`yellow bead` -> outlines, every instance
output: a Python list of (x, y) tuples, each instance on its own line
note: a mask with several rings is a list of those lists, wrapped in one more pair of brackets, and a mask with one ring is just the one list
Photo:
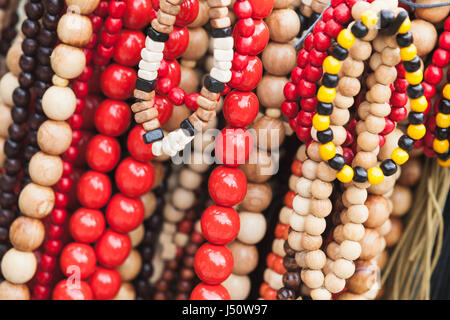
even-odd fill
[(335, 58), (331, 56), (329, 56), (324, 60), (323, 65), (324, 72), (331, 74), (338, 74), (338, 73), (340, 70), (341, 66), (341, 62)]
[(398, 33), (402, 34), (406, 33), (410, 30), (411, 24), (411, 22), (408, 16), (403, 22), (399, 29), (398, 28)]
[(379, 167), (372, 167), (367, 170), (368, 177), (368, 181), (371, 185), (375, 185), (382, 182), (384, 179), (384, 175), (382, 171)]
[(443, 89), (443, 97), (448, 100), (450, 100), (450, 84), (446, 84)]
[(361, 15), (361, 20), (364, 25), (368, 28), (370, 28), (376, 25), (378, 21), (378, 19), (377, 15), (374, 11), (370, 10), (365, 10)]
[(317, 93), (317, 97), (320, 102), (328, 103), (332, 103), (334, 100), (336, 93), (336, 89), (334, 88), (330, 88), (323, 86), (321, 86), (318, 91)]
[(344, 166), (336, 175), (338, 180), (343, 183), (348, 183), (352, 181), (354, 175), (354, 171), (353, 170), (350, 166), (346, 165), (344, 165)]
[(407, 72), (405, 73), (405, 77), (409, 84), (414, 85), (420, 84), (422, 82), (423, 78), (423, 73), (420, 69), (416, 71), (411, 73)]
[(408, 161), (409, 157), (409, 154), (404, 150), (398, 147), (392, 151), (391, 156), (392, 160), (398, 165), (401, 165)]
[(419, 98), (415, 99), (411, 99), (410, 102), (411, 109), (416, 112), (423, 112), (427, 109), (428, 105), (428, 103), (424, 95)]
[(409, 45), (411, 46), (405, 47), (400, 49), (400, 55), (402, 60), (405, 61), (410, 61), (414, 59), (416, 57), (417, 53), (417, 49), (415, 45), (413, 44)]
[(320, 115), (316, 113), (313, 117), (313, 127), (318, 131), (323, 131), (329, 128), (330, 123), (330, 119), (329, 116), (324, 115)]
[(322, 160), (327, 161), (331, 159), (336, 155), (336, 151), (335, 146), (333, 142), (327, 142), (329, 143), (321, 144), (319, 147), (319, 153)]
[(433, 148), (436, 153), (440, 153), (441, 154), (446, 153), (449, 148), (449, 142), (447, 139), (443, 140), (434, 139), (433, 142)]
[(409, 137), (415, 140), (419, 140), (423, 138), (426, 132), (426, 128), (424, 124), (414, 125), (410, 124), (407, 129), (407, 133)]
[(436, 125), (439, 127), (444, 128), (444, 129), (449, 127), (450, 125), (450, 115), (441, 113), (439, 112), (436, 116)]
[(356, 38), (355, 37), (351, 32), (351, 31), (347, 29), (342, 29), (344, 30), (341, 30), (337, 38), (337, 41), (340, 46), (346, 49), (348, 49), (352, 47), (355, 42)]
[(446, 160), (445, 161), (438, 158), (438, 162), (441, 166), (446, 168), (450, 167), (450, 158)]

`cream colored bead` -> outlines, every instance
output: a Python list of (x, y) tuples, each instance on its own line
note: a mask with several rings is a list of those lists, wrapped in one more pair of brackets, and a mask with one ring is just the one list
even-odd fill
[(65, 152), (69, 148), (72, 141), (72, 131), (70, 125), (64, 121), (59, 121), (47, 120), (39, 127), (37, 135), (38, 145), (42, 151), (48, 154), (55, 155), (59, 155)]
[(318, 218), (324, 218), (328, 216), (331, 213), (332, 209), (332, 204), (330, 200), (328, 199), (321, 200), (317, 199), (312, 199), (310, 205), (309, 209), (311, 214)]
[(12, 96), (13, 96), (13, 92), (18, 86), (19, 88), (19, 82), (17, 78), (10, 72), (9, 72), (4, 75), (3, 76), (0, 81), (0, 97), (3, 102), (9, 106), (13, 106), (14, 102)]
[(305, 223), (304, 228), (305, 226), (305, 231), (310, 235), (318, 236), (322, 234), (325, 230), (326, 226), (326, 222), (324, 218), (318, 218), (313, 215), (308, 215), (305, 219)]
[(305, 260), (307, 252), (305, 249), (304, 251), (296, 252), (295, 255), (295, 260), (299, 267), (304, 268), (306, 268), (306, 260)]
[(259, 243), (263, 238), (266, 232), (267, 225), (265, 217), (260, 213), (242, 212), (239, 214), (240, 224), (240, 229), (237, 238), (242, 242), (246, 244), (251, 244), (251, 245)]
[(337, 92), (334, 99), (333, 104), (335, 106), (338, 108), (343, 109), (347, 109), (351, 107), (354, 103), (354, 98), (352, 97), (347, 97), (343, 95), (339, 92)]
[(213, 67), (216, 68), (220, 70), (227, 71), (231, 70), (232, 66), (232, 62), (226, 61), (219, 61), (215, 59), (213, 59)]
[(141, 58), (147, 62), (152, 63), (152, 62), (156, 63), (160, 63), (162, 61), (163, 57), (163, 53), (161, 52), (153, 52), (145, 48), (143, 48), (141, 52)]
[(323, 241), (322, 236), (318, 235), (318, 236), (307, 234), (309, 233), (304, 233), (301, 240), (302, 241), (301, 246), (305, 249), (310, 251), (317, 250), (322, 246)]
[(294, 231), (291, 231), (288, 236), (288, 238), (287, 240), (289, 245), (293, 250), (298, 251), (304, 250), (303, 249), (302, 243), (303, 233)]
[(231, 79), (231, 71), (227, 70), (223, 70), (213, 67), (210, 72), (210, 76), (215, 79), (221, 81), (219, 82), (225, 83), (229, 82)]
[(145, 231), (144, 225), (141, 223), (137, 228), (129, 232), (128, 232), (131, 242), (133, 248), (138, 246), (142, 241), (144, 237)]
[(312, 182), (311, 187), (311, 193), (314, 198), (323, 200), (324, 199), (328, 199), (332, 193), (333, 187), (331, 183), (322, 181), (318, 179), (316, 179)]
[(283, 283), (282, 278), (283, 280), (283, 274), (279, 274), (274, 271), (270, 269), (267, 270), (269, 270), (268, 274), (269, 280), (268, 278), (268, 283), (272, 289), (273, 288), (274, 290), (278, 290), (280, 289), (284, 286)]
[(284, 257), (285, 253), (284, 246), (285, 240), (283, 239), (275, 239), (272, 244), (272, 252), (276, 254), (281, 257)]
[(315, 270), (321, 270), (325, 265), (326, 261), (326, 257), (325, 253), (321, 250), (316, 250), (308, 252), (307, 252), (305, 256), (305, 261), (307, 268)]
[(202, 182), (202, 176), (196, 172), (192, 170), (184, 168), (180, 173), (179, 181), (181, 186), (187, 189), (192, 190), (199, 188)]
[(84, 69), (86, 64), (86, 60), (84, 52), (80, 49), (75, 47), (63, 44), (59, 44), (53, 51), (51, 57), (51, 66), (54, 72), (59, 76), (63, 78), (69, 79), (73, 79), (77, 77), (81, 74)]
[(49, 119), (54, 120), (58, 120), (63, 121), (69, 119), (73, 114), (76, 108), (76, 97), (74, 93), (71, 88), (66, 87), (62, 87), (52, 86), (46, 90), (42, 98), (42, 107), (45, 114)]
[(345, 198), (348, 203), (355, 205), (363, 205), (367, 199), (367, 190), (365, 189), (358, 188), (354, 186), (351, 186), (345, 190), (343, 194), (343, 198)]
[(309, 208), (311, 200), (312, 199), (302, 197), (298, 195), (296, 195), (293, 200), (292, 206), (293, 206), (294, 211), (298, 214), (303, 215), (307, 215), (309, 212)]
[(295, 215), (294, 211), (291, 208), (284, 206), (280, 211), (279, 219), (281, 223), (285, 224), (289, 224), (290, 221), (290, 217), (293, 215)]
[(349, 218), (351, 222), (356, 223), (363, 223), (367, 220), (369, 213), (368, 208), (364, 205), (353, 205), (348, 208), (348, 212), (347, 213)]
[(342, 243), (345, 239), (343, 232), (343, 225), (338, 225), (334, 228), (333, 233), (333, 238), (338, 244)]
[(212, 40), (214, 49), (225, 50), (232, 50), (234, 45), (234, 41), (232, 37), (226, 37), (224, 38), (213, 38)]
[(56, 156), (49, 155), (42, 152), (37, 152), (31, 159), (29, 163), (29, 174), (32, 180), (36, 183), (43, 186), (52, 186), (58, 182), (62, 175), (63, 169), (63, 165), (62, 161), (60, 157)]
[(54, 86), (63, 87), (67, 87), (69, 84), (70, 83), (68, 79), (62, 78), (55, 74), (52, 78), (52, 82)]
[(93, 32), (91, 20), (86, 16), (78, 14), (69, 13), (65, 13), (60, 19), (58, 23), (57, 30), (58, 37), (60, 41), (66, 44), (78, 47), (83, 47), (88, 44)]
[(334, 241), (331, 241), (326, 248), (326, 253), (329, 258), (335, 261), (336, 260), (342, 257), (340, 253), (340, 245)]
[(235, 300), (245, 300), (248, 296), (250, 292), (251, 284), (250, 278), (245, 275), (238, 275), (231, 273), (229, 277), (221, 284), (226, 288), (230, 295), (230, 299)]
[(334, 261), (333, 266), (333, 270), (334, 274), (340, 278), (344, 279), (348, 279), (349, 278), (354, 274), (355, 270), (355, 264), (351, 261), (344, 259), (338, 259)]
[(304, 144), (298, 148), (296, 155), (296, 159), (301, 162), (303, 162), (307, 160), (308, 159), (306, 153), (306, 145)]
[(232, 49), (225, 50), (221, 50), (218, 49), (214, 50), (214, 59), (218, 60), (219, 61), (232, 61), (234, 53)]
[(47, 216), (52, 210), (54, 206), (55, 200), (55, 196), (54, 192), (51, 188), (40, 186), (34, 183), (29, 183), (22, 190), (19, 196), (18, 203), (20, 211), (25, 215), (29, 217), (41, 219)]
[(289, 224), (292, 229), (296, 231), (300, 232), (304, 231), (305, 217), (300, 215), (294, 214), (290, 216)]
[(345, 285), (345, 280), (338, 277), (333, 273), (330, 273), (325, 276), (324, 282), (325, 288), (331, 292), (332, 293), (338, 293), (342, 291), (344, 289)]
[(0, 284), (0, 300), (30, 300), (30, 293), (27, 285), (23, 284), (24, 285), (16, 285), (4, 280)]
[(340, 245), (340, 249), (339, 251), (343, 258), (349, 260), (357, 260), (361, 253), (361, 245), (357, 242), (348, 240), (344, 240)]
[(189, 240), (189, 235), (184, 233), (178, 232), (177, 232), (174, 237), (174, 243), (179, 247), (184, 247), (188, 244)]
[(146, 70), (144, 71), (150, 72), (154, 72), (158, 71), (159, 67), (160, 67), (160, 63), (158, 62), (148, 62), (142, 59), (139, 63), (139, 69)]
[(155, 194), (152, 192), (148, 192), (140, 197), (141, 200), (144, 206), (144, 219), (146, 219), (153, 215), (154, 212), (156, 208), (156, 203), (157, 203)]
[(142, 264), (142, 260), (141, 256), (137, 250), (133, 249), (128, 256), (124, 262), (116, 269), (119, 273), (121, 277), (122, 281), (130, 281), (136, 278), (139, 273), (141, 269)]
[(79, 14), (88, 15), (93, 12), (94, 12), (98, 5), (100, 1), (101, 0), (66, 0), (65, 2), (69, 9)]
[(187, 190), (183, 188), (177, 188), (174, 192), (172, 196), (172, 201), (175, 207), (182, 210), (186, 210), (194, 206), (195, 200), (195, 196), (193, 192), (189, 190)]
[(9, 137), (8, 129), (9, 127), (13, 122), (13, 120), (11, 114), (11, 109), (5, 105), (5, 104), (0, 101), (0, 137), (4, 137), (5, 138)]
[(27, 282), (32, 279), (35, 273), (37, 266), (37, 262), (33, 252), (23, 252), (12, 248), (6, 252), (6, 253), (3, 257), (1, 263), (1, 269), (3, 277), (8, 281), (15, 284), (23, 284)]
[(139, 69), (138, 73), (138, 77), (148, 81), (152, 81), (156, 79), (158, 74), (157, 71), (148, 71), (141, 69)]
[(363, 224), (347, 223), (343, 225), (343, 234), (345, 239), (355, 241), (359, 241), (363, 238), (365, 230)]
[(288, 185), (290, 190), (296, 192), (296, 185), (299, 179), (299, 177), (295, 175), (291, 175), (289, 178)]
[(328, 182), (332, 182), (336, 179), (336, 175), (337, 171), (331, 168), (325, 161), (321, 161), (318, 165), (317, 170), (317, 178), (323, 181)]
[(117, 294), (114, 298), (113, 300), (135, 300), (136, 296), (135, 289), (134, 291), (134, 287), (131, 283), (123, 282)]
[(318, 163), (314, 161), (310, 160), (307, 160), (303, 162), (302, 167), (302, 171), (303, 177), (304, 177), (312, 181), (316, 179), (317, 176), (316, 173)]
[(152, 52), (162, 53), (164, 50), (165, 43), (152, 40), (151, 38), (147, 36), (145, 41), (145, 45), (146, 49)]
[(299, 177), (301, 178), (298, 178), (295, 191), (302, 197), (307, 198), (311, 198), (311, 189), (312, 181), (303, 177)]
[(323, 284), (324, 280), (324, 276), (321, 270), (302, 270), (301, 273), (301, 278), (304, 283), (311, 289), (315, 289), (321, 287)]
[(310, 290), (310, 295), (313, 300), (330, 300), (332, 299), (332, 295), (331, 294), (327, 289), (323, 288), (315, 288), (317, 289)]

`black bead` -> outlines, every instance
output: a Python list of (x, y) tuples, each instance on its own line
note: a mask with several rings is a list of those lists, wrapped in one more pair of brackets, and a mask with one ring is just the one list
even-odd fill
[(413, 42), (413, 37), (411, 32), (406, 32), (408, 33), (401, 34), (397, 34), (396, 39), (397, 43), (399, 46), (400, 47), (406, 47), (410, 46)]
[(204, 81), (204, 85), (210, 92), (217, 93), (221, 93), (225, 88), (225, 84), (215, 79), (208, 75), (208, 76), (205, 77)]
[(444, 153), (436, 153), (437, 157), (441, 160), (443, 161), (447, 161), (450, 157), (450, 150), (446, 150), (448, 151)]
[(27, 145), (24, 152), (25, 159), (28, 161), (31, 159), (33, 155), (39, 151), (38, 149), (30, 145)]
[[(34, 87), (36, 95), (40, 98), (42, 98), (45, 92), (48, 88), (50, 85), (50, 81), (46, 82), (42, 81), (42, 80), (35, 81), (34, 86)], [(53, 75), (51, 74), (53, 73), (49, 73), (49, 76)]]
[(318, 102), (317, 106), (317, 110), (318, 114), (323, 115), (331, 115), (333, 110), (333, 107), (331, 103), (328, 103)]
[(410, 72), (414, 72), (420, 69), (421, 64), (420, 60), (418, 56), (415, 57), (415, 58), (409, 61), (403, 61), (403, 65), (406, 71), (412, 73)]
[(33, 57), (25, 55), (21, 55), (20, 59), (19, 60), (19, 64), (22, 70), (22, 72), (31, 72), (35, 69), (36, 63), (35, 59)]
[(38, 21), (30, 20), (31, 19), (27, 19), (23, 22), (22, 27), (22, 31), (25, 36), (29, 38), (35, 38), (39, 32), (40, 30), (40, 26)]
[(136, 89), (147, 92), (150, 92), (154, 90), (156, 86), (156, 80), (149, 81), (138, 77), (135, 85)]
[(435, 131), (435, 135), (438, 140), (444, 140), (448, 139), (449, 135), (449, 128), (443, 128), (436, 126)]
[(17, 198), (15, 194), (13, 193), (8, 192), (4, 192), (0, 194), (0, 205), (4, 208), (9, 209), (13, 207), (16, 203), (17, 202)]
[(394, 22), (395, 16), (393, 12), (389, 10), (381, 10), (380, 13), (380, 21), (379, 19), (381, 29), (384, 29), (388, 27)]
[(444, 98), (442, 98), (440, 102), (438, 107), (440, 112), (444, 114), (450, 114), (450, 101)]
[(195, 132), (195, 129), (190, 122), (189, 119), (186, 119), (181, 122), (180, 127), (183, 131), (186, 136), (194, 136)]
[(150, 26), (148, 29), (147, 34), (153, 41), (160, 42), (167, 42), (169, 39), (169, 34), (159, 32), (152, 27)]
[(30, 101), (30, 95), (28, 91), (22, 88), (18, 87), (13, 92), (13, 100), (15, 105), (22, 108), (28, 108), (28, 105)]
[(409, 98), (414, 99), (420, 98), (424, 93), (424, 90), (422, 85), (420, 84), (416, 85), (408, 85), (407, 90), (407, 94)]
[(51, 67), (47, 65), (37, 65), (36, 69), (35, 70), (35, 74), (38, 80), (40, 80), (46, 83), (51, 83), (53, 72)]
[(211, 31), (211, 36), (214, 38), (221, 38), (230, 37), (232, 34), (232, 27), (227, 27), (225, 28), (212, 28)]
[(338, 84), (339, 79), (338, 75), (328, 74), (330, 73), (325, 73), (323, 76), (322, 81), (322, 85), (329, 88), (336, 88)]
[(37, 136), (37, 131), (33, 130), (31, 130), (28, 134), (29, 142), (32, 146), (37, 147), (38, 147)]
[(13, 158), (11, 157), (12, 158), (7, 158), (4, 163), (4, 168), (7, 174), (12, 175), (16, 175), (21, 171), (22, 167), (21, 161), (18, 159)]
[(46, 120), (45, 116), (37, 114), (38, 113), (33, 113), (30, 118), (29, 121), (29, 128), (32, 130), (38, 130), (41, 124)]
[(153, 272), (153, 268), (151, 263), (144, 263), (142, 266), (141, 271), (141, 275), (146, 278), (152, 277), (151, 276)]
[(59, 19), (59, 15), (55, 15), (48, 13), (46, 13), (43, 18), (43, 24), (46, 29), (51, 30), (56, 30), (57, 28), (58, 23)]
[(41, 46), (51, 47), (55, 46), (56, 43), (58, 39), (56, 31), (46, 29), (42, 29), (37, 38)]
[(145, 133), (143, 137), (146, 144), (149, 144), (163, 139), (164, 137), (164, 135), (162, 129), (159, 128)]
[(0, 179), (0, 188), (5, 192), (14, 192), (14, 189), (16, 185), (17, 180), (15, 175), (3, 174)]
[(12, 123), (8, 128), (9, 138), (13, 140), (13, 141), (20, 142), (25, 138), (26, 134), (26, 132), (22, 126), (16, 123)]
[(18, 78), (20, 86), (23, 88), (29, 89), (33, 84), (34, 82), (34, 77), (32, 73), (28, 72), (22, 72), (19, 74), (19, 78)]
[(34, 39), (27, 38), (23, 40), (22, 45), (22, 50), (25, 55), (32, 56), (35, 54), (39, 46), (38, 42)]
[(334, 136), (333, 135), (333, 131), (329, 128), (323, 131), (317, 131), (317, 139), (318, 139), (320, 143), (324, 144), (329, 142), (333, 140)]
[(343, 168), (346, 163), (344, 157), (341, 155), (338, 154), (328, 161), (328, 163), (330, 166), (332, 168), (338, 171), (339, 171)]
[(390, 176), (396, 173), (398, 167), (394, 161), (390, 159), (383, 161), (380, 165), (380, 167), (382, 171), (385, 176)]
[(398, 142), (398, 146), (402, 149), (408, 152), (413, 151), (411, 150), (415, 147), (414, 146), (415, 141), (407, 135), (406, 134), (401, 136)]
[(389, 26), (383, 30), (383, 34), (388, 35), (393, 35), (397, 33), (399, 28), (408, 16), (408, 14), (406, 11), (402, 11), (398, 13), (398, 14), (390, 25), (391, 26)]
[(343, 48), (343, 47), (336, 43), (332, 51), (332, 56), (338, 60), (341, 61), (345, 60), (348, 56), (349, 53), (347, 49)]
[(368, 176), (367, 171), (366, 169), (358, 166), (357, 166), (353, 168), (354, 174), (353, 181), (360, 183), (363, 183), (367, 181), (368, 180)]
[(0, 241), (1, 241), (5, 242), (4, 241), (8, 240), (9, 236), (9, 228), (0, 227)]
[(277, 291), (277, 300), (292, 300), (296, 299), (295, 291), (291, 289), (285, 288), (283, 287)]
[(361, 38), (365, 37), (368, 33), (368, 28), (360, 21), (356, 21), (358, 22), (354, 23), (351, 29), (352, 34), (357, 38)]
[(15, 214), (13, 210), (4, 209), (0, 209), (0, 225), (4, 226), (8, 226), (9, 225), (13, 222), (15, 218)]
[(42, 3), (38, 2), (36, 2), (30, 3), (30, 2), (25, 5), (25, 11), (28, 18), (34, 20), (38, 20), (42, 17), (43, 13), (43, 7)]
[(39, 63), (43, 65), (48, 66), (50, 65), (50, 57), (52, 53), (53, 49), (54, 48), (40, 46), (37, 51), (36, 56), (37, 59)]
[(424, 113), (421, 112), (417, 112), (411, 111), (408, 116), (409, 122), (411, 124), (417, 125), (418, 124), (423, 124), (425, 120), (425, 118)]
[(63, 0), (47, 0), (47, 10), (50, 14), (54, 15), (58, 15), (64, 8), (64, 4), (65, 4)]

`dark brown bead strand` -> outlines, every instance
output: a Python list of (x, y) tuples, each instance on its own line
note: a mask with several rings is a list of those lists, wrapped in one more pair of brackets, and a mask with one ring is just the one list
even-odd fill
[[(18, 22), (18, 16), (16, 12), (13, 12), (10, 17), (8, 25), (4, 27), (1, 33), (0, 40), (0, 55), (5, 56), (11, 46), (12, 42), (15, 38), (17, 34), (16, 25)], [(2, 1), (4, 3), (8, 1)], [(3, 8), (0, 7), (0, 9), (5, 9)]]
[[(42, 16), (44, 8), (40, 0), (29, 0), (25, 7), (27, 18), (22, 25), (22, 29), (27, 37), (24, 40), (24, 45), (26, 49), (20, 59), (20, 66), (24, 68), (19, 76), (19, 87), (14, 90), (13, 95), (13, 99), (14, 105), (11, 112), (12, 112), (13, 123), (10, 125), (9, 132), (14, 134), (6, 141), (4, 149), (6, 157), (4, 168), (5, 172), (0, 179), (0, 195), (1, 215), (7, 214), (6, 219), (0, 219), (1, 223), (0, 227), (9, 230), (9, 225), (12, 220), (11, 214), (15, 215), (17, 202), (17, 196), (14, 189), (18, 181), (18, 174), (20, 173), (23, 163), (21, 156), (23, 152), (24, 140), (27, 135), (27, 128), (25, 124), (28, 116), (28, 112), (31, 96), (29, 79), (34, 76), (28, 74), (33, 73), (36, 63), (34, 57), (30, 54), (34, 52), (36, 41), (29, 41), (33, 36), (37, 34), (35, 29), (39, 29), (39, 20)], [(8, 237), (6, 237), (4, 242), (0, 240), (0, 247), (8, 246)], [(3, 257), (4, 251), (0, 249), (1, 257)]]

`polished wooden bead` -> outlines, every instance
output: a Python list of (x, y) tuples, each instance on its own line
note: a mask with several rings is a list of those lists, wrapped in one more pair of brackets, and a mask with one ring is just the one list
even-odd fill
[(397, 244), (403, 232), (403, 224), (401, 220), (396, 218), (391, 218), (391, 227), (389, 232), (384, 236), (386, 243), (386, 247), (392, 247)]
[(359, 256), (360, 258), (361, 251), (362, 251), (360, 243), (358, 242), (348, 240), (344, 240), (340, 245), (339, 250), (340, 255), (345, 259), (350, 260), (356, 260)]
[(117, 294), (114, 298), (113, 300), (135, 300), (136, 298), (136, 293), (134, 287), (131, 283), (125, 282), (123, 282)]
[(9, 236), (11, 243), (17, 250), (30, 252), (35, 250), (40, 247), (44, 240), (45, 234), (45, 228), (43, 224), (40, 220), (34, 219), (29, 218), (21, 216), (15, 220), (12, 224), (10, 228)]
[(189, 27), (193, 28), (200, 27), (206, 24), (209, 20), (209, 14), (208, 16), (209, 7), (206, 1), (199, 0), (199, 12), (196, 18), (189, 26)]
[(314, 198), (319, 199), (327, 199), (329, 198), (331, 194), (333, 189), (333, 185), (331, 183), (322, 181), (323, 180), (316, 179), (312, 182), (311, 189), (311, 193)]
[[(185, 66), (181, 65), (181, 78), (179, 86), (181, 88), (188, 94), (198, 92), (199, 81), (199, 77), (195, 70), (193, 68), (189, 68)], [(178, 108), (174, 108), (174, 113), (175, 111)]]
[(288, 42), (294, 38), (299, 33), (300, 29), (300, 21), (298, 16), (293, 9), (275, 9), (266, 19), (267, 26), (269, 27), (270, 35), (270, 39), (274, 41), (283, 43)]
[(97, 7), (100, 1), (101, 0), (66, 0), (66, 5), (74, 12), (79, 13), (84, 15), (88, 15), (93, 12)]
[(11, 248), (3, 257), (1, 263), (1, 269), (3, 277), (8, 281), (14, 284), (23, 284), (31, 280), (35, 273), (37, 266), (37, 262), (33, 252), (25, 252), (21, 251)]
[(382, 196), (369, 195), (365, 204), (369, 211), (369, 215), (364, 225), (369, 228), (377, 228), (381, 226), (389, 217), (390, 211), (388, 202), (386, 198)]
[(81, 49), (68, 45), (62, 44), (58, 44), (53, 51), (51, 57), (51, 66), (54, 72), (59, 76), (63, 78), (69, 79), (73, 79), (77, 77), (81, 74), (85, 67), (86, 63), (86, 59), (84, 53)]
[(303, 269), (301, 272), (301, 278), (304, 283), (305, 284), (311, 289), (315, 289), (321, 287), (323, 284), (324, 280), (324, 276), (322, 271), (320, 270), (307, 270)]
[(267, 225), (265, 217), (260, 213), (244, 212), (239, 213), (240, 225), (240, 229), (237, 238), (240, 241), (245, 244), (249, 244), (250, 245), (259, 243), (262, 239), (266, 233)]
[(344, 289), (345, 285), (345, 279), (344, 279), (337, 277), (334, 273), (331, 273), (327, 274), (324, 280), (324, 287), (332, 293), (336, 293), (340, 292)]
[(322, 246), (323, 241), (322, 236), (318, 235), (313, 235), (305, 233), (301, 240), (301, 244), (303, 248), (310, 251), (317, 250)]
[(38, 144), (42, 151), (48, 154), (55, 155), (59, 155), (63, 153), (68, 149), (71, 144), (72, 140), (72, 131), (70, 125), (64, 121), (47, 120), (40, 126), (37, 134)]
[(130, 253), (126, 259), (117, 269), (122, 279), (122, 281), (130, 281), (136, 278), (139, 273), (141, 269), (142, 264), (142, 260), (141, 256), (137, 250), (133, 249)]
[(267, 108), (280, 108), (282, 103), (285, 99), (283, 92), (284, 87), (288, 81), (287, 77), (282, 77), (265, 74), (262, 78), (257, 87), (257, 95), (261, 105)]
[(204, 56), (208, 49), (208, 35), (204, 28), (199, 27), (197, 28), (189, 28), (189, 41), (188, 46), (182, 57), (183, 59), (196, 61), (201, 59)]
[(89, 41), (92, 35), (92, 24), (90, 20), (87, 16), (77, 14), (69, 13), (65, 13), (58, 22), (57, 33), (60, 41), (66, 44), (78, 47), (84, 47)]
[(246, 195), (244, 199), (240, 204), (240, 208), (252, 212), (261, 212), (265, 210), (270, 205), (272, 198), (272, 188), (266, 183), (247, 183), (247, 191)]
[(275, 171), (275, 165), (273, 160), (271, 156), (265, 151), (254, 149), (250, 156), (248, 161), (240, 167), (245, 174), (249, 182), (261, 183), (265, 182), (271, 178)]
[(46, 154), (42, 152), (37, 152), (31, 159), (29, 165), (29, 174), (32, 180), (36, 183), (43, 186), (52, 186), (58, 182), (62, 175), (63, 171), (63, 164), (61, 158), (58, 156), (54, 156)]
[[(428, 8), (416, 8), (415, 13), (416, 17), (426, 20), (432, 23), (437, 23), (443, 20), (447, 17), (448, 17), (450, 11), (450, 7), (448, 6), (442, 6), (444, 7)], [(447, 3), (446, 0), (417, 0), (416, 3), (419, 4), (440, 4)]]
[(29, 183), (21, 192), (19, 196), (18, 203), (20, 211), (25, 215), (29, 217), (34, 218), (41, 219), (47, 216), (52, 210), (54, 206), (55, 200), (55, 195), (52, 189), (47, 187), (40, 186), (34, 183)]
[(63, 121), (69, 119), (73, 114), (76, 108), (76, 97), (72, 89), (68, 87), (63, 87), (53, 86), (47, 89), (42, 99), (42, 107), (45, 114), (49, 119), (54, 120), (59, 120)]
[(14, 105), (13, 98), (13, 93), (15, 89), (19, 86), (19, 83), (17, 77), (15, 76), (10, 72), (8, 73), (7, 73), (1, 78), (0, 83), (0, 97), (3, 102), (7, 105), (9, 106), (13, 106)]
[(287, 43), (282, 43), (270, 42), (264, 50), (262, 54), (262, 59), (264, 70), (269, 73), (276, 76), (285, 76), (291, 72), (294, 67), (296, 63), (296, 53), (295, 49), (291, 44)]
[(184, 189), (185, 188), (178, 188), (176, 189), (175, 189), (172, 195), (172, 202), (176, 208), (183, 210), (186, 210), (194, 206), (195, 200), (195, 195), (192, 191)]
[(312, 199), (310, 203), (309, 210), (311, 214), (318, 218), (324, 218), (328, 216), (331, 213), (332, 209), (332, 202), (328, 199), (321, 199), (323, 200), (316, 199)]
[(392, 196), (390, 198), (393, 204), (392, 215), (396, 217), (400, 217), (407, 213), (411, 207), (412, 203), (412, 198), (413, 196), (410, 188), (397, 184), (394, 188)]
[(232, 273), (222, 284), (227, 290), (230, 295), (230, 299), (235, 300), (245, 300), (248, 296), (250, 292), (251, 286), (250, 277), (243, 275), (237, 275)]
[(372, 48), (371, 43), (357, 39), (354, 44), (349, 50), (350, 55), (354, 60), (363, 61), (369, 59), (372, 52)]
[(14, 284), (7, 281), (2, 281), (0, 284), (0, 300), (30, 300), (30, 293), (27, 285), (23, 284)]
[(268, 150), (277, 149), (283, 143), (285, 136), (285, 132), (283, 124), (281, 120), (266, 116), (263, 116), (257, 119), (253, 125), (252, 129), (255, 130), (256, 139), (253, 140), (256, 141), (258, 148), (264, 150)]
[(350, 291), (357, 294), (363, 294), (369, 290), (375, 285), (378, 278), (378, 272), (377, 267), (374, 263), (363, 261), (357, 261), (355, 264), (355, 272), (353, 276), (347, 280), (347, 285)]
[(19, 64), (20, 58), (22, 54), (22, 49), (21, 47), (22, 41), (18, 41), (14, 42), (8, 51), (6, 58), (6, 64), (10, 72), (17, 77), (18, 77), (21, 71), (20, 65)]
[(325, 253), (321, 250), (313, 250), (315, 251), (310, 251), (306, 253), (305, 257), (305, 261), (306, 265), (309, 269), (318, 270), (322, 269), (325, 265), (326, 261), (326, 257)]
[(361, 252), (360, 259), (364, 260), (368, 260), (372, 259), (378, 255), (383, 250), (385, 245), (385, 241), (383, 237), (374, 229), (366, 228), (365, 233), (363, 238), (360, 242), (361, 248)]
[(137, 228), (129, 232), (128, 234), (130, 238), (131, 242), (131, 244), (133, 248), (139, 245), (142, 241), (144, 237), (145, 233), (145, 229), (143, 224), (140, 224)]
[(234, 241), (228, 246), (231, 251), (233, 256), (234, 263), (232, 272), (237, 275), (244, 275), (248, 274), (253, 271), (256, 267), (258, 263), (258, 252), (256, 247), (252, 245), (247, 245), (242, 243), (238, 241)]

